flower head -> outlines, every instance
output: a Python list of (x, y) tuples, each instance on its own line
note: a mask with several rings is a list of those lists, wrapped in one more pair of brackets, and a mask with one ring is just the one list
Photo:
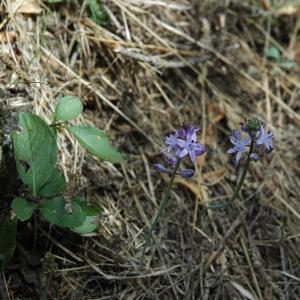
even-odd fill
[[(249, 157), (250, 161), (254, 161), (255, 162), (259, 160), (262, 153), (258, 152), (262, 145), (264, 148), (264, 152), (269, 153), (273, 150), (273, 146), (272, 139), (274, 135), (271, 131), (266, 132), (262, 123), (262, 122), (255, 118), (251, 118), (253, 119), (248, 119), (245, 123), (241, 123), (241, 131), (234, 129), (230, 140), (233, 145), (233, 147), (228, 150), (228, 153), (236, 153), (236, 165), (240, 160), (243, 153), (247, 152), (247, 148), (252, 144), (256, 147), (250, 147)], [(248, 134), (248, 138), (243, 138), (242, 133), (244, 132)], [(257, 151), (260, 155), (256, 154)]]
[(246, 152), (247, 150), (247, 146), (249, 146), (251, 142), (251, 138), (249, 138), (243, 139), (242, 135), (240, 131), (236, 129), (235, 128), (232, 132), (232, 136), (230, 136), (230, 140), (233, 145), (234, 146), (227, 151), (229, 153), (236, 153), (236, 157), (235, 161), (237, 165), (242, 156), (242, 154)]
[(188, 155), (192, 161), (193, 162), (195, 161), (196, 157), (201, 155), (206, 151), (205, 146), (197, 142), (197, 134), (196, 134), (199, 129), (194, 128), (193, 126), (190, 126), (185, 129), (185, 138), (178, 138), (177, 140), (177, 144), (179, 148), (178, 153), (178, 157), (182, 158)]
[(165, 138), (165, 144), (168, 146), (161, 151), (166, 151), (170, 153), (170, 152), (175, 151), (178, 149), (177, 141), (178, 135), (178, 131), (174, 132), (172, 132), (168, 134)]
[[(166, 160), (168, 167), (158, 164), (154, 164), (154, 169), (162, 173), (169, 173), (173, 172), (169, 169), (177, 170), (178, 164), (183, 157), (189, 156), (193, 164), (197, 156), (202, 155), (206, 151), (204, 145), (198, 143), (197, 138), (197, 133), (200, 129), (190, 125), (184, 125), (179, 129), (174, 132), (169, 133), (165, 138), (165, 143), (167, 146), (161, 151), (169, 153)], [(175, 174), (180, 174), (184, 177), (191, 177), (195, 174), (193, 169), (185, 169), (180, 173)]]
[(267, 132), (265, 132), (265, 130), (263, 126), (261, 124), (260, 130), (257, 132), (256, 137), (257, 138), (256, 143), (255, 141), (256, 146), (263, 145), (265, 149), (265, 153), (270, 153), (273, 149), (274, 148), (273, 146), (272, 139), (274, 135), (272, 131), (270, 130)]

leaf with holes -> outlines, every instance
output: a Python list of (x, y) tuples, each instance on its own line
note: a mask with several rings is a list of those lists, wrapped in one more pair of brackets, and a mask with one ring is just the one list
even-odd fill
[(54, 121), (66, 121), (74, 119), (78, 117), (82, 111), (83, 110), (83, 106), (81, 101), (77, 97), (71, 96), (67, 96), (60, 98), (56, 106)]
[(36, 196), (40, 190), (47, 181), (53, 172), (56, 162), (56, 153), (57, 149), (55, 136), (50, 128), (42, 119), (35, 115), (23, 112), (19, 114), (19, 120), (18, 124), (21, 129), (20, 133), (15, 131), (12, 135), (14, 150), (14, 152), (18, 173), (23, 183), (28, 185), (34, 196)]
[(92, 154), (101, 159), (107, 161), (114, 163), (119, 163), (123, 161), (123, 157), (121, 153), (114, 149), (111, 145), (105, 133), (102, 131), (96, 128), (84, 125), (77, 125), (79, 126), (70, 127), (66, 128), (71, 132), (72, 132), (80, 144)]
[(11, 219), (7, 217), (0, 225), (0, 260), (2, 263), (2, 267), (6, 265), (12, 257), (15, 251), (16, 247), (17, 222), (16, 218), (12, 220)]
[(75, 227), (79, 226), (83, 223), (85, 219), (85, 215), (82, 210), (80, 205), (72, 200), (72, 213), (67, 212), (65, 205), (65, 201), (63, 197), (59, 196), (45, 201), (40, 208), (41, 213), (46, 220), (52, 224), (57, 225), (63, 227)]
[(30, 219), (37, 205), (33, 203), (28, 202), (27, 200), (23, 198), (18, 197), (14, 199), (11, 205), (11, 207), (13, 211), (19, 220), (24, 221)]
[(39, 192), (39, 195), (42, 197), (47, 198), (51, 198), (59, 195), (64, 189), (66, 184), (64, 175), (57, 169), (54, 169), (53, 173), (52, 174), (48, 180)]

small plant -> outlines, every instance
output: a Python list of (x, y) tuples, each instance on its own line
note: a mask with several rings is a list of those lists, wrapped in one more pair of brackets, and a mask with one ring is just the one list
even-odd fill
[[(146, 236), (141, 257), (141, 266), (143, 263), (145, 252), (149, 244), (152, 234), (155, 229), (164, 210), (170, 198), (171, 189), (176, 175), (180, 175), (184, 177), (189, 178), (194, 175), (194, 169), (184, 169), (179, 172), (179, 167), (182, 159), (188, 156), (194, 164), (196, 157), (205, 153), (205, 146), (197, 142), (197, 135), (198, 129), (192, 126), (186, 126), (174, 132), (168, 134), (165, 139), (166, 146), (162, 151), (167, 154), (166, 160), (167, 166), (160, 164), (154, 164), (154, 169), (161, 173), (167, 173), (171, 175), (167, 190), (163, 197), (160, 205), (152, 223)], [(230, 154), (235, 154), (235, 166), (238, 166), (246, 153), (246, 159), (241, 176), (238, 181), (235, 190), (229, 200), (223, 203), (206, 205), (206, 209), (215, 209), (228, 207), (238, 196), (244, 182), (251, 161), (256, 162), (265, 154), (269, 154), (273, 149), (272, 139), (274, 134), (270, 131), (266, 132), (262, 123), (257, 118), (252, 118), (241, 124), (241, 130), (234, 129), (229, 139), (234, 146), (227, 151)]]
[(67, 122), (78, 117), (82, 111), (83, 107), (81, 102), (77, 97), (67, 96), (62, 98), (58, 101), (53, 118), (53, 123), (49, 125), (37, 115), (24, 112), (19, 113), (18, 124), (19, 130), (12, 133), (12, 138), (14, 153), (18, 174), (21, 180), (28, 188), (31, 195), (25, 198), (17, 197), (11, 202), (12, 217), (6, 218), (0, 226), (0, 259), (3, 265), (7, 264), (15, 251), (17, 228), (17, 221), (26, 221), (30, 219), (34, 211), (38, 210), (41, 216), (50, 223), (70, 230), (80, 234), (89, 233), (98, 228), (97, 220), (102, 212), (99, 208), (89, 206), (83, 198), (74, 196), (65, 180), (64, 175), (57, 169), (57, 134), (66, 131), (70, 132), (79, 143), (83, 147), (96, 157), (100, 159), (114, 163), (120, 163), (123, 159), (122, 155), (112, 147), (105, 132), (93, 127), (82, 125), (71, 126)]
[(192, 163), (194, 164), (196, 157), (201, 155), (205, 153), (206, 150), (203, 144), (198, 143), (197, 132), (200, 130), (192, 126), (186, 125), (179, 129), (170, 133), (165, 137), (165, 144), (168, 146), (161, 151), (167, 154), (166, 160), (168, 167), (160, 164), (155, 164), (154, 167), (155, 170), (161, 173), (169, 173), (171, 176), (167, 189), (166, 193), (164, 194), (160, 205), (153, 221), (146, 236), (145, 241), (142, 252), (141, 260), (141, 264), (143, 263), (145, 252), (148, 246), (151, 239), (152, 233), (156, 227), (159, 222), (160, 217), (166, 206), (170, 198), (171, 190), (174, 180), (175, 176), (179, 175), (190, 178), (194, 175), (194, 169), (183, 169), (179, 172), (179, 168), (182, 161), (185, 157), (189, 157)]
[[(230, 140), (233, 145), (234, 146), (227, 151), (230, 154), (236, 154), (235, 161), (235, 166), (238, 166), (241, 159), (246, 153), (246, 160), (243, 169), (242, 173), (239, 179), (233, 194), (230, 199), (226, 202), (218, 204), (212, 204), (207, 206), (206, 208), (211, 209), (220, 208), (224, 208), (230, 205), (238, 196), (243, 184), (247, 174), (249, 167), (251, 161), (256, 162), (265, 154), (268, 154), (272, 152), (273, 148), (272, 138), (274, 136), (271, 130), (266, 132), (262, 123), (258, 119), (254, 118), (248, 120), (244, 123), (241, 124), (241, 130), (234, 129), (231, 137), (230, 135)], [(244, 134), (247, 137), (243, 137)]]

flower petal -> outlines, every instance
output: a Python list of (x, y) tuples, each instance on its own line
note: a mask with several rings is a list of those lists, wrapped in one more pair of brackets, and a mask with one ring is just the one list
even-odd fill
[(178, 135), (177, 133), (178, 137), (178, 138), (185, 139), (186, 137), (186, 130), (184, 128), (180, 128), (178, 131)]
[(269, 130), (267, 134), (268, 138), (273, 138), (274, 136), (273, 132), (270, 130)]
[(268, 154), (272, 152), (274, 148), (273, 147), (272, 141), (271, 143), (270, 140), (268, 144), (265, 144), (265, 153)]
[(232, 136), (229, 137), (231, 143), (234, 145), (240, 144), (239, 143), (239, 141)]
[(186, 146), (186, 141), (181, 139), (177, 139), (176, 141), (178, 146), (181, 148), (187, 147)]
[(236, 157), (236, 164), (238, 164), (241, 158), (242, 154), (242, 152), (238, 151)]
[(185, 148), (184, 148), (179, 152), (178, 156), (181, 158), (186, 157), (184, 156), (188, 155), (189, 151)]
[(235, 129), (233, 129), (232, 133), (232, 137), (236, 140), (240, 140), (242, 137), (241, 132), (239, 130)]
[(191, 151), (188, 151), (190, 158), (192, 161), (193, 162), (194, 162), (196, 158), (196, 154), (194, 150), (189, 150)]
[(194, 149), (196, 156), (199, 156), (205, 153), (206, 151), (206, 149), (204, 145), (200, 144), (198, 144), (198, 143), (194, 145)]
[(229, 149), (228, 148), (227, 153), (231, 153), (229, 154), (233, 153), (237, 152), (237, 151), (234, 147)]
[(245, 146), (249, 146), (251, 143), (252, 139), (250, 136), (249, 138), (243, 139), (242, 138), (241, 143)]
[(187, 129), (186, 138), (187, 143), (196, 142), (197, 142), (197, 133), (196, 135), (197, 130), (192, 126), (191, 126)]

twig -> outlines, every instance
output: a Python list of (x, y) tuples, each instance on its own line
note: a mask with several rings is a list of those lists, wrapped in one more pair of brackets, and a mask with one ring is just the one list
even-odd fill
[(191, 58), (187, 58), (186, 61), (181, 61), (177, 60), (169, 61), (164, 60), (157, 56), (151, 56), (140, 53), (133, 49), (127, 48), (125, 48), (120, 46), (116, 48), (115, 47), (114, 51), (132, 59), (145, 62), (159, 68), (181, 68), (196, 64), (201, 63), (208, 60), (213, 56), (211, 55), (207, 55), (199, 57)]

